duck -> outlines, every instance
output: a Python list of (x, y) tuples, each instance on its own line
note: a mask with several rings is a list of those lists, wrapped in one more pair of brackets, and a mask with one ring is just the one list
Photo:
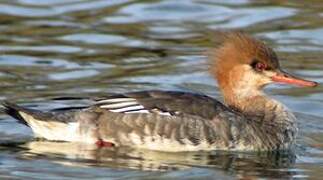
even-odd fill
[(207, 95), (197, 93), (174, 91), (166, 91), (157, 90), (119, 93), (94, 100), (90, 105), (80, 108), (72, 108), (59, 111), (43, 111), (20, 106), (8, 101), (3, 101), (4, 112), (16, 119), (21, 123), (31, 128), (35, 137), (51, 141), (62, 141), (95, 144), (101, 147), (127, 147), (169, 152), (222, 150), (229, 151), (271, 151), (292, 149), (295, 145), (298, 129), (295, 116), (286, 106), (265, 94), (263, 90), (265, 86), (274, 83), (294, 85), (305, 87), (315, 87), (319, 83), (300, 78), (287, 73), (281, 69), (278, 57), (274, 50), (260, 40), (242, 32), (228, 32), (223, 35), (223, 42), (209, 53), (209, 73), (217, 80), (218, 86), (223, 96), (223, 103)]

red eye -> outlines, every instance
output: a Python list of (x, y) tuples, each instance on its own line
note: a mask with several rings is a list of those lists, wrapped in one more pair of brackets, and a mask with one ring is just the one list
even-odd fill
[(267, 65), (263, 63), (259, 62), (256, 63), (254, 69), (255, 67), (255, 70), (260, 72), (265, 70), (267, 67)]

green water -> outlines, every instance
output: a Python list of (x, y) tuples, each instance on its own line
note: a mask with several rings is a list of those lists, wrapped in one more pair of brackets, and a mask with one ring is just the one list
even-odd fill
[[(44, 110), (72, 106), (87, 105), (86, 100), (53, 100), (62, 97), (78, 97), (99, 96), (111, 93), (155, 89), (192, 91), (206, 94), (221, 99), (216, 83), (206, 72), (207, 66), (205, 51), (216, 44), (217, 35), (214, 31), (220, 29), (241, 29), (265, 41), (277, 51), (283, 68), (290, 72), (323, 83), (323, 2), (317, 0), (299, 1), (251, 1), (244, 0), (238, 1), (186, 0), (181, 1), (141, 0), (136, 1), (124, 0), (43, 0), (19, 0), (13, 1), (5, 0), (0, 2), (0, 99), (6, 99), (28, 106)], [(41, 141), (33, 140), (31, 130), (4, 114), (0, 114), (0, 179), (7, 179), (174, 179), (190, 179), (281, 178), (285, 179), (298, 178), (321, 179), (323, 174), (323, 85), (316, 88), (299, 88), (284, 86), (270, 86), (265, 90), (268, 94), (284, 103), (297, 115), (301, 132), (298, 139), (298, 146), (295, 153), (267, 154), (220, 152), (172, 153), (164, 153), (140, 150), (95, 148), (80, 144)]]

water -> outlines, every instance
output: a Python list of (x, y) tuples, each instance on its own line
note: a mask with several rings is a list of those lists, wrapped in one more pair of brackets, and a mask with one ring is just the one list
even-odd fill
[[(200, 0), (167, 1), (93, 0), (43, 0), (25, 0), (7, 1), (0, 1), (0, 87), (0, 99), (6, 99), (43, 110), (72, 106), (86, 105), (88, 101), (78, 99), (64, 100), (60, 97), (85, 97), (105, 95), (111, 93), (154, 89), (183, 90), (204, 93), (220, 99), (216, 84), (206, 72), (207, 67), (205, 51), (215, 45), (216, 35), (213, 31), (219, 29), (232, 29), (241, 28), (251, 34), (264, 40), (277, 50), (283, 67), (288, 71), (305, 77), (323, 83), (323, 37), (323, 3), (319, 1), (222, 1)], [(217, 179), (250, 178), (301, 178), (320, 179), (323, 175), (323, 87), (311, 88), (299, 88), (284, 86), (269, 86), (266, 91), (272, 96), (282, 101), (295, 112), (298, 118), (301, 132), (298, 139), (298, 146), (295, 153), (266, 154), (222, 152), (166, 153), (129, 149), (114, 149), (98, 148), (79, 144), (33, 140), (31, 130), (4, 114), (0, 114), (0, 179), (19, 179), (103, 179), (107, 178), (126, 179), (167, 179), (172, 178), (191, 179), (212, 178)]]

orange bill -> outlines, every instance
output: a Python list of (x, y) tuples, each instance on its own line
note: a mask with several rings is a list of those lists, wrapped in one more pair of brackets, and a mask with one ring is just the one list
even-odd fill
[(291, 75), (285, 72), (278, 72), (276, 75), (272, 76), (272, 81), (279, 83), (281, 83), (295, 85), (309, 87), (314, 87), (318, 85), (318, 83), (313, 81), (305, 80)]

